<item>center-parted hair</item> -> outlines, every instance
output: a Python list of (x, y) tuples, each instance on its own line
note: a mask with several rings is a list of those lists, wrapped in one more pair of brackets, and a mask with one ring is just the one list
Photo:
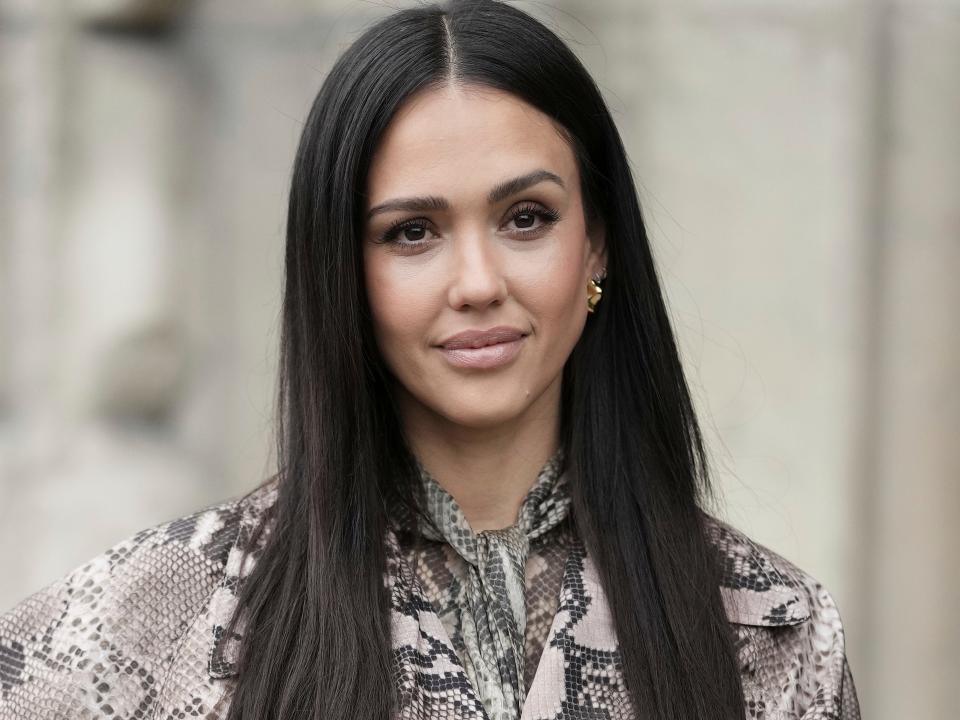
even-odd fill
[(607, 259), (602, 302), (589, 320), (563, 371), (561, 441), (566, 446), (575, 527), (598, 568), (617, 634), (624, 673), (638, 716), (647, 720), (743, 720), (744, 708), (733, 637), (719, 594), (719, 563), (704, 533), (703, 510), (711, 495), (705, 452), (658, 279), (625, 149), (598, 87), (573, 53), (556, 34), (525, 12), (501, 2), (473, 0), (416, 7), (395, 12), (367, 28), (336, 61), (313, 102), (297, 149), (289, 195), (277, 412), (279, 497), (265, 520), (273, 523), (261, 555), (241, 591), (237, 610), (247, 614), (229, 720), (310, 719), (334, 720), (387, 719), (395, 708), (384, 540), (388, 519), (420, 517), (415, 465), (394, 405), (392, 378), (376, 346), (364, 281), (362, 245), (367, 177), (374, 151), (394, 113), (413, 94), (452, 83), (505, 90), (552, 118), (577, 159), (586, 223), (604, 223)]

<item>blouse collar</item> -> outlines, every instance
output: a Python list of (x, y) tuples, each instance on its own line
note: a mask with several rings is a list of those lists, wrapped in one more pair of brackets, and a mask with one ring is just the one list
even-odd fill
[(417, 458), (416, 463), (425, 498), (425, 510), (432, 524), (420, 523), (420, 533), (429, 539), (448, 542), (465, 559), (473, 565), (477, 564), (477, 541), (479, 537), (501, 534), (520, 533), (529, 540), (538, 538), (563, 521), (569, 512), (570, 498), (568, 490), (564, 448), (559, 446), (541, 468), (520, 507), (516, 522), (510, 528), (475, 532), (470, 526), (460, 506), (450, 493), (439, 484)]

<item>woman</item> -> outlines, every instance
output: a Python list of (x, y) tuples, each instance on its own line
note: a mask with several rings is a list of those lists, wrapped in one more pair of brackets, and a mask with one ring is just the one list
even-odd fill
[(396, 12), (364, 32), (333, 66), (312, 107), (298, 148), (289, 200), (279, 403), (280, 472), (250, 494), (144, 531), (23, 602), (0, 620), (1, 717), (408, 718), (856, 718), (859, 714), (838, 612), (830, 595), (813, 577), (703, 510), (710, 494), (704, 451), (663, 302), (626, 154), (598, 88), (556, 35), (519, 10), (497, 2), (454, 2)]

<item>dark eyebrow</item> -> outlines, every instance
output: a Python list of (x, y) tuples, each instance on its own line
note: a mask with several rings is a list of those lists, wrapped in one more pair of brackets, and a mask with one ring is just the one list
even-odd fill
[[(561, 177), (554, 173), (544, 169), (539, 169), (523, 175), (507, 180), (496, 185), (488, 194), (488, 204), (495, 204), (520, 191), (544, 181), (553, 182), (565, 189), (565, 184)], [(424, 196), (420, 197), (401, 198), (388, 200), (372, 208), (367, 215), (368, 219), (379, 213), (391, 211), (403, 211), (412, 212), (445, 210), (449, 209), (449, 203), (445, 198), (437, 196)]]

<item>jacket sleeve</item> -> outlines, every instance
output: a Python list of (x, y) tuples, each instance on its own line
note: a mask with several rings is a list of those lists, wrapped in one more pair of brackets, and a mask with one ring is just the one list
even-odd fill
[(225, 554), (237, 525), (229, 522), (232, 506), (223, 503), (145, 530), (124, 540), (19, 603), (0, 616), (0, 720), (51, 720), (55, 718), (148, 717), (162, 691), (164, 678), (176, 656), (178, 642), (200, 612), (222, 576)]

